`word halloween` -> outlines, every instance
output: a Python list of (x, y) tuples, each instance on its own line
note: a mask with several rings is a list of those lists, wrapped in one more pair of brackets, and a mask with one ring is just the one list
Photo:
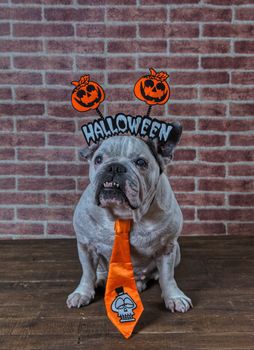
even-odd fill
[(109, 116), (105, 118), (101, 118), (89, 123), (82, 126), (81, 129), (88, 145), (90, 145), (91, 140), (95, 143), (102, 139), (113, 136), (129, 132), (130, 134), (135, 136), (139, 135), (142, 137), (148, 136), (147, 137), (152, 139), (156, 138), (160, 141), (166, 142), (169, 138), (170, 132), (172, 129), (172, 124), (163, 122), (156, 119), (152, 119), (146, 116), (136, 116), (136, 117), (122, 113), (118, 113), (115, 117)]

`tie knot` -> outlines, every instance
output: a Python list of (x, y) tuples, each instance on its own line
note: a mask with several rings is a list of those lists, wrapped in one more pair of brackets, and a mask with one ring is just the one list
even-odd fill
[(115, 233), (117, 234), (124, 235), (128, 235), (130, 231), (131, 227), (131, 220), (125, 220), (117, 219), (115, 222)]

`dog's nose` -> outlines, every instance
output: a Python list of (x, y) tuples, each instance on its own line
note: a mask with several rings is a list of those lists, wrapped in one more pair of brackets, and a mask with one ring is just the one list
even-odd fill
[(127, 171), (126, 167), (123, 165), (119, 163), (113, 163), (115, 164), (111, 164), (107, 166), (107, 169), (106, 169), (108, 173), (115, 173), (113, 174), (120, 173), (126, 173)]

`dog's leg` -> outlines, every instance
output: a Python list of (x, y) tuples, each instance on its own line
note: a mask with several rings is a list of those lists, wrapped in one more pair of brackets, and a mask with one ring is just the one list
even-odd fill
[(98, 257), (95, 251), (82, 244), (78, 242), (78, 251), (79, 257), (83, 272), (82, 277), (78, 286), (74, 291), (74, 292), (69, 295), (66, 303), (69, 308), (75, 307), (79, 307), (83, 305), (88, 305), (94, 297), (95, 291), (96, 271), (98, 263)]
[(178, 287), (176, 282), (174, 278), (174, 270), (175, 266), (179, 263), (180, 259), (180, 250), (179, 246), (177, 242), (175, 242), (172, 249), (170, 253), (165, 255), (160, 256), (156, 261), (159, 272), (159, 281), (161, 288), (162, 292), (162, 296), (164, 299), (166, 307), (173, 312), (177, 311), (180, 312), (187, 312), (192, 305), (191, 299), (186, 296)]

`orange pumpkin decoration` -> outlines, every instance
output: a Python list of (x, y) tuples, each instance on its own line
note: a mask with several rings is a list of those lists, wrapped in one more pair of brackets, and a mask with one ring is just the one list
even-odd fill
[(79, 82), (75, 81), (72, 81), (72, 84), (76, 86), (72, 93), (72, 106), (80, 112), (84, 112), (88, 111), (92, 109), (97, 109), (101, 102), (105, 99), (105, 95), (104, 91), (100, 85), (96, 82), (90, 80), (90, 75), (85, 75), (80, 78)]
[(170, 96), (170, 89), (168, 84), (165, 80), (170, 76), (164, 72), (155, 73), (157, 72), (152, 68), (150, 68), (150, 74), (141, 77), (136, 83), (134, 89), (134, 93), (137, 98), (145, 102), (149, 105), (155, 105), (159, 104), (160, 105), (165, 104), (168, 100)]

